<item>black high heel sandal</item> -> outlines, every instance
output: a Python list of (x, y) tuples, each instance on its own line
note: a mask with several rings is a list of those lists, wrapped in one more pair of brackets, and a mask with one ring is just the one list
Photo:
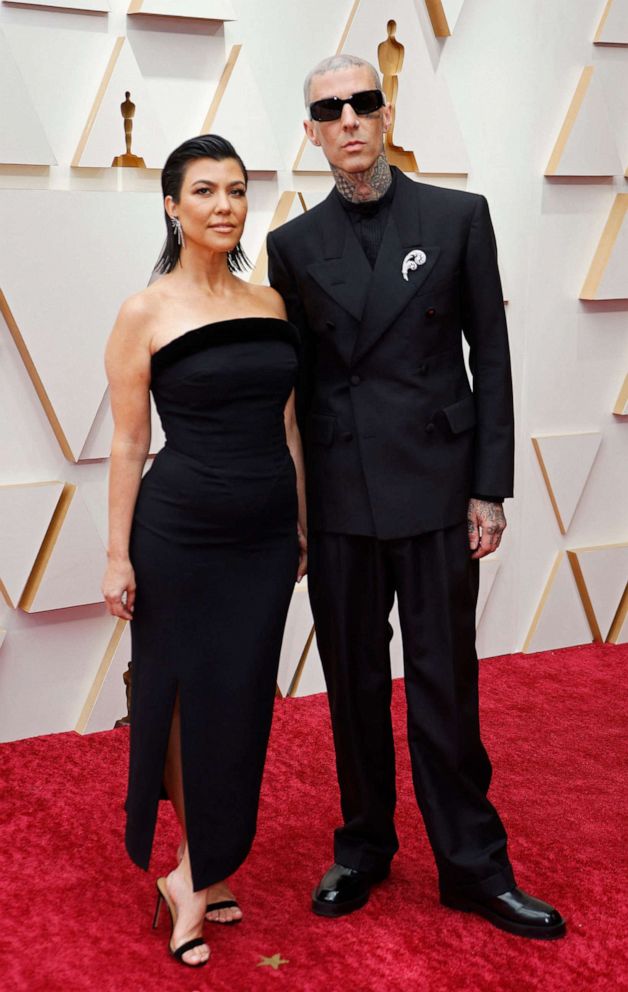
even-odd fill
[(168, 946), (170, 954), (180, 963), (189, 967), (196, 968), (206, 965), (209, 959), (193, 963), (183, 960), (183, 954), (195, 947), (205, 944), (206, 942), (203, 937), (194, 938), (184, 943), (177, 948), (173, 950), (171, 943), (172, 935), (176, 924), (177, 914), (175, 906), (172, 904), (167, 891), (166, 880), (163, 876), (157, 879), (156, 885), (158, 894), (155, 912), (153, 920), (153, 930), (157, 927), (162, 904), (164, 901), (170, 913), (171, 923), (171, 932)]

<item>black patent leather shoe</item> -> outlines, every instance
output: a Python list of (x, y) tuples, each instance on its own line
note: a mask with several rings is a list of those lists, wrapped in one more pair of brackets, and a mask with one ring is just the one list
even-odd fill
[(516, 887), (507, 892), (496, 896), (479, 897), (473, 899), (453, 894), (441, 893), (441, 903), (450, 908), (478, 914), (500, 929), (519, 936), (538, 939), (555, 939), (564, 936), (566, 929), (565, 921), (559, 912), (548, 904), (529, 895)]
[(390, 873), (390, 865), (378, 871), (362, 871), (350, 868), (334, 863), (325, 874), (318, 886), (314, 889), (312, 897), (312, 910), (318, 915), (329, 917), (339, 917), (350, 913), (364, 906), (368, 900), (372, 885), (384, 880)]

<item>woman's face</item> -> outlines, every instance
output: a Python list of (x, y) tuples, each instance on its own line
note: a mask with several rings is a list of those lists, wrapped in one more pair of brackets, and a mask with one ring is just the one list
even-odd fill
[(241, 168), (236, 160), (230, 158), (218, 161), (209, 158), (193, 159), (188, 166), (184, 176), (179, 200), (176, 204), (171, 197), (166, 197), (165, 206), (169, 215), (178, 217), (182, 225), (186, 248), (194, 245), (224, 254), (236, 247), (241, 237), (247, 212), (246, 184)]

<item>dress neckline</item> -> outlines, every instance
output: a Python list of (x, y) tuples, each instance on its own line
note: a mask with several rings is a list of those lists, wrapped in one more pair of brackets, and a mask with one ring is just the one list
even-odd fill
[(249, 316), (250, 317), (241, 317), (229, 318), (210, 322), (188, 330), (183, 332), (156, 350), (151, 355), (151, 363), (158, 356), (185, 338), (191, 335), (197, 334), (209, 328), (213, 328), (223, 326), (227, 324), (234, 323), (254, 321), (277, 322), (285, 325), (289, 323), (287, 319), (275, 317), (271, 317)]

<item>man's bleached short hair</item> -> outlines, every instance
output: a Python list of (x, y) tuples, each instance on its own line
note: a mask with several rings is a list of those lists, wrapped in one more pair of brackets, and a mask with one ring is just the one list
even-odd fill
[(365, 59), (355, 56), (347, 54), (339, 54), (324, 59), (315, 66), (308, 74), (304, 83), (304, 97), (306, 109), (309, 108), (311, 83), (314, 77), (332, 71), (340, 70), (348, 68), (365, 66), (372, 72), (374, 88), (382, 90), (382, 85), (379, 73), (375, 67)]

